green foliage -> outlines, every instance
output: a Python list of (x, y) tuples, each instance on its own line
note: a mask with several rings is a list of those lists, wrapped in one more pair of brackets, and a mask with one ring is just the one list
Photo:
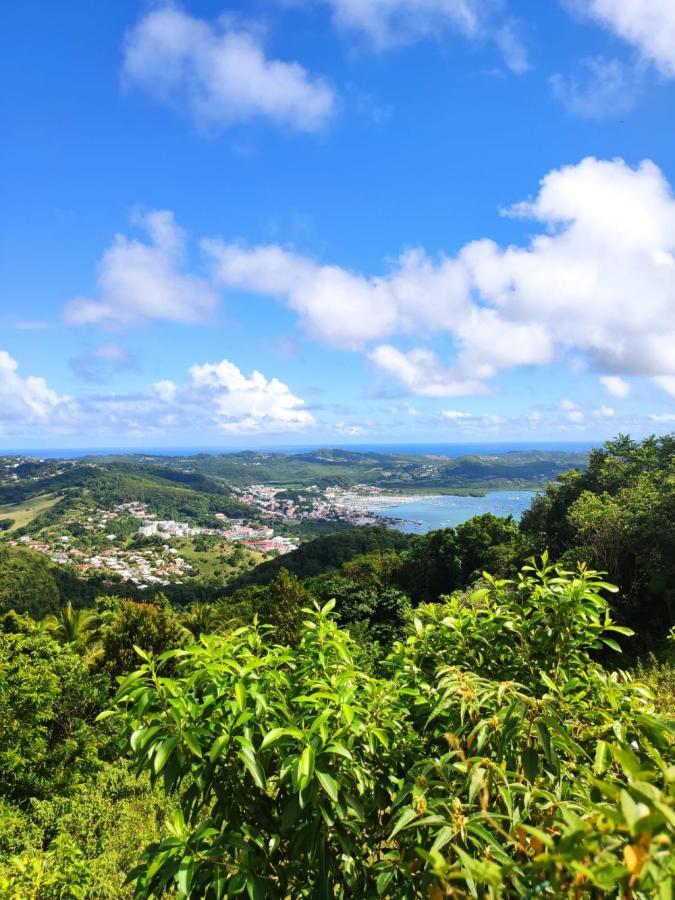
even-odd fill
[(186, 633), (177, 616), (166, 603), (145, 603), (127, 599), (122, 601), (114, 618), (103, 634), (102, 643), (102, 665), (111, 675), (120, 675), (134, 668), (138, 659), (137, 648), (159, 654), (170, 648), (180, 647), (187, 640)]
[(282, 568), (277, 576), (267, 589), (266, 594), (267, 607), (264, 618), (274, 627), (274, 633), (276, 641), (281, 644), (296, 645), (300, 636), (303, 606), (307, 603), (308, 595), (302, 584), (297, 577), (286, 569)]
[(59, 839), (45, 851), (36, 850), (27, 852), (18, 857), (14, 857), (4, 872), (0, 870), (0, 896), (5, 900), (84, 900), (101, 897), (96, 888), (96, 884), (87, 861), (81, 851), (71, 841), (64, 837)]
[(29, 620), (10, 614), (0, 619), (0, 769), (0, 795), (20, 804), (32, 797), (44, 797), (56, 791), (65, 791), (95, 769), (97, 762), (97, 748), (93, 722), (106, 700), (109, 682), (105, 676), (91, 677), (82, 658), (67, 646), (61, 646)]
[(307, 612), (297, 648), (278, 645), (267, 626), (243, 627), (228, 635), (203, 637), (198, 645), (147, 658), (120, 686), (113, 715), (129, 729), (134, 761), (180, 803), (169, 837), (148, 847), (132, 876), (138, 897), (155, 896), (170, 886), (182, 897), (223, 897), (245, 892), (251, 897), (508, 897), (609, 895), (669, 898), (675, 871), (675, 724), (656, 717), (648, 690), (622, 673), (607, 672), (593, 657), (601, 647), (615, 647), (613, 635), (629, 631), (613, 624), (602, 592), (613, 589), (585, 567), (570, 573), (543, 560), (541, 567), (526, 567), (516, 580), (490, 579), (484, 591), (421, 611), (408, 638), (396, 646), (388, 661), (389, 678), (369, 676), (355, 661), (354, 642), (331, 618), (332, 604)]
[(410, 544), (411, 540), (410, 536), (379, 526), (371, 526), (352, 529), (317, 538), (302, 545), (292, 552), (260, 564), (252, 572), (233, 581), (230, 587), (230, 592), (250, 584), (266, 584), (274, 580), (283, 567), (303, 580), (337, 568), (357, 556), (374, 552), (383, 552), (401, 550)]
[(488, 569), (496, 574), (510, 574), (515, 571), (518, 561), (526, 556), (524, 545), (518, 526), (512, 518), (500, 518), (488, 513), (473, 518), (455, 528), (436, 530), (415, 538), (410, 548), (402, 554), (404, 562), (399, 578), (402, 585), (416, 602), (436, 601), (442, 594), (465, 588)]
[(675, 628), (671, 628), (667, 641), (668, 647), (658, 655), (652, 653), (645, 659), (639, 661), (635, 671), (638, 679), (648, 685), (653, 692), (655, 704), (660, 714), (665, 715), (675, 719)]
[(41, 618), (45, 615), (57, 610), (60, 599), (60, 592), (51, 563), (42, 555), (23, 549), (0, 545), (0, 614), (13, 609), (21, 614), (28, 614), (36, 618)]
[(536, 499), (521, 521), (521, 530), (541, 548), (548, 547), (555, 556), (573, 560), (583, 559), (607, 572), (609, 577), (621, 589), (614, 606), (623, 619), (637, 630), (643, 645), (656, 647), (675, 621), (675, 436), (671, 435), (637, 442), (623, 435), (592, 452), (587, 471), (570, 471)]
[[(87, 873), (85, 897), (115, 899), (132, 895), (130, 889), (125, 887), (126, 873), (137, 861), (143, 846), (163, 835), (165, 819), (173, 810), (158, 790), (151, 789), (147, 779), (137, 779), (124, 763), (103, 766), (89, 782), (81, 784), (67, 796), (53, 796), (33, 803), (29, 815), (9, 806), (6, 821), (14, 838), (14, 845), (4, 846), (0, 838), (0, 897), (6, 897), (2, 892), (3, 874), (11, 886), (36, 889), (39, 885), (38, 897), (52, 897), (47, 888), (53, 889), (57, 897), (70, 896), (73, 889), (72, 873), (63, 865), (74, 858)], [(41, 884), (41, 874), (54, 875), (54, 868), (59, 873), (55, 885)], [(3, 808), (0, 803), (0, 823), (4, 824)]]
[(91, 610), (74, 609), (71, 602), (67, 602), (57, 615), (47, 616), (44, 621), (44, 627), (55, 639), (61, 643), (70, 645), (74, 650), (87, 655), (89, 660), (93, 661), (95, 655), (92, 651), (100, 636), (101, 619)]

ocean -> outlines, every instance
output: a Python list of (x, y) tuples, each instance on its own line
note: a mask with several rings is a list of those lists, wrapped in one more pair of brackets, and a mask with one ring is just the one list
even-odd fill
[(490, 491), (481, 497), (446, 495), (423, 497), (401, 504), (389, 506), (377, 506), (377, 512), (384, 516), (404, 519), (404, 523), (393, 526), (404, 532), (422, 534), (432, 530), (456, 526), (475, 516), (490, 512), (498, 517), (512, 515), (517, 521), (530, 505), (536, 495), (535, 491), (521, 490)]

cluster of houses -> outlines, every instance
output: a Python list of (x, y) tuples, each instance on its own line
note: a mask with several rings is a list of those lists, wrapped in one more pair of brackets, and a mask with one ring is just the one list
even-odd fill
[(72, 565), (83, 574), (92, 571), (109, 571), (119, 576), (122, 580), (131, 582), (142, 588), (151, 585), (169, 585), (187, 574), (194, 567), (179, 555), (177, 550), (166, 545), (159, 550), (151, 552), (133, 551), (125, 551), (117, 547), (112, 547), (92, 553), (70, 545), (70, 538), (65, 535), (60, 537), (58, 546), (24, 535), (16, 541), (9, 541), (10, 545), (20, 544), (48, 556), (54, 563)]

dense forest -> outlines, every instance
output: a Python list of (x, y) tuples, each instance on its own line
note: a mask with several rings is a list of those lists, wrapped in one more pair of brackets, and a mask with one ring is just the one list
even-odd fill
[[(635, 442), (623, 436), (592, 452), (586, 467), (558, 473), (519, 522), (484, 514), (453, 528), (413, 536), (374, 526), (324, 535), (207, 591), (184, 585), (150, 594), (79, 578), (20, 547), (0, 546), (0, 898), (247, 897), (255, 898), (672, 897), (675, 871), (675, 435)], [(182, 510), (192, 494), (238, 503), (206, 459), (198, 471), (168, 474), (160, 464), (114, 464), (112, 473), (81, 464), (67, 469), (63, 489), (107, 492), (114, 500), (149, 500), (133, 492), (158, 490), (167, 510)]]

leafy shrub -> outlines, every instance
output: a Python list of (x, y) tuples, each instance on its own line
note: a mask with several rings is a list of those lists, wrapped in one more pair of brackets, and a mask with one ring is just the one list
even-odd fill
[(186, 631), (181, 625), (176, 615), (166, 603), (144, 603), (126, 599), (121, 602), (111, 623), (105, 630), (102, 643), (103, 653), (103, 663), (106, 670), (116, 676), (130, 671), (137, 661), (136, 646), (148, 651), (158, 654), (170, 648), (177, 647), (186, 642)]
[(53, 566), (43, 555), (17, 547), (0, 546), (0, 614), (13, 610), (21, 614), (28, 614), (38, 619), (57, 610), (60, 598), (60, 591), (53, 573)]
[(93, 724), (95, 717), (107, 701), (109, 684), (106, 675), (92, 678), (83, 659), (69, 648), (58, 644), (30, 620), (10, 614), (0, 619), (0, 768), (3, 777), (0, 783), (0, 795), (19, 803), (25, 803), (27, 798), (44, 796), (71, 788), (97, 765), (97, 741)]
[(649, 691), (623, 673), (606, 671), (592, 656), (602, 647), (618, 648), (612, 635), (626, 630), (612, 624), (603, 592), (612, 588), (583, 567), (573, 574), (543, 560), (541, 567), (525, 567), (516, 581), (489, 580), (485, 589), (441, 607), (423, 609), (406, 641), (398, 644), (388, 660), (390, 678), (368, 676), (355, 662), (353, 641), (331, 618), (332, 604), (309, 612), (296, 648), (274, 644), (268, 627), (244, 627), (227, 636), (203, 637), (198, 645), (144, 658), (142, 667), (122, 681), (112, 715), (131, 732), (131, 749), (139, 767), (179, 802), (169, 837), (149, 846), (131, 875), (138, 897), (156, 896), (169, 886), (181, 897), (223, 897), (246, 892), (251, 897), (437, 897), (594, 896), (669, 897), (675, 870), (675, 724), (656, 717)]

